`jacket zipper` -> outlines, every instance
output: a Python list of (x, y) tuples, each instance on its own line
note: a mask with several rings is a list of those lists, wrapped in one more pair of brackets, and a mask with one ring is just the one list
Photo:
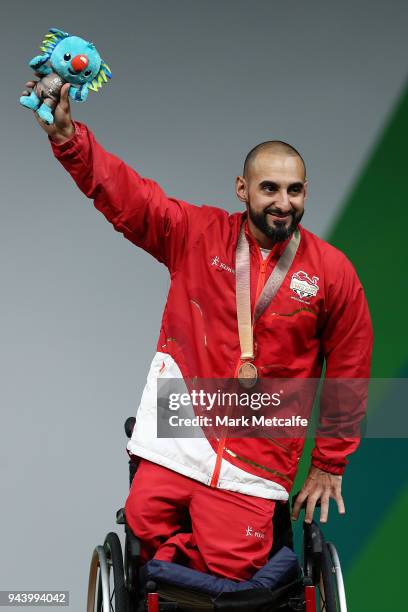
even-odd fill
[[(266, 269), (272, 254), (272, 250), (268, 255), (266, 259), (263, 259), (258, 245), (256, 245), (259, 259), (260, 259), (260, 270), (258, 276), (256, 294), (254, 305), (254, 310), (265, 283), (265, 279)], [(227, 437), (225, 433), (221, 438), (218, 445), (216, 461), (211, 480), (210, 486), (214, 488), (217, 486), (219, 478), (224, 450)], [(234, 378), (237, 378), (238, 370), (241, 364), (241, 360), (239, 357), (234, 374)]]
[[(218, 483), (222, 460), (226, 439), (227, 437), (225, 433), (221, 438), (218, 445), (216, 461), (211, 480), (210, 486), (215, 488)], [(234, 378), (237, 378), (237, 374), (241, 362), (240, 358), (235, 369)]]

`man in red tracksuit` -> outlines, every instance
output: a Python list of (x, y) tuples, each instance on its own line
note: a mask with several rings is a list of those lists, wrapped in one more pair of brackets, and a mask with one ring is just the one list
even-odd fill
[[(136, 418), (135, 428), (128, 446), (129, 453), (141, 458), (125, 508), (127, 522), (141, 541), (143, 557), (179, 561), (197, 569), (238, 580), (247, 579), (266, 562), (272, 542), (272, 517), (276, 503), (287, 501), (303, 446), (304, 438), (245, 437), (158, 438), (157, 433), (157, 403), (158, 381), (174, 378), (182, 381), (195, 378), (319, 379), (326, 359), (326, 379), (368, 379), (372, 344), (372, 328), (363, 290), (353, 267), (345, 255), (301, 226), (307, 187), (304, 162), (296, 150), (284, 143), (271, 141), (254, 148), (246, 158), (243, 175), (236, 178), (236, 192), (246, 211), (229, 214), (221, 208), (198, 206), (167, 196), (156, 182), (143, 177), (100, 146), (86, 126), (71, 120), (67, 91), (64, 86), (53, 126), (47, 126), (37, 119), (50, 138), (53, 152), (85, 194), (123, 236), (150, 253), (170, 270), (171, 282), (158, 342)], [(321, 500), (321, 522), (327, 521), (329, 498), (335, 498), (340, 514), (345, 512), (340, 483), (348, 455), (358, 447), (358, 435), (326, 437), (317, 435), (310, 470), (294, 508), (294, 519), (298, 516), (300, 505), (306, 500), (306, 521), (311, 522), (316, 502)], [(347, 395), (344, 409), (360, 419), (365, 409), (365, 392)], [(191, 533), (180, 532), (187, 511), (192, 523)]]

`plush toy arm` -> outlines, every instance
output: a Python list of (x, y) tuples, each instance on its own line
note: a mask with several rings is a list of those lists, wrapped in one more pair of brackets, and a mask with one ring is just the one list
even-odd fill
[(79, 88), (72, 85), (69, 89), (69, 97), (73, 100), (80, 102), (85, 102), (88, 96), (88, 88), (87, 83)]
[(76, 87), (71, 85), (68, 92), (69, 96), (72, 100), (76, 100), (76, 94), (79, 93), (79, 89)]
[(30, 67), (41, 75), (44, 76), (51, 72), (51, 68), (45, 65), (49, 58), (48, 53), (43, 55), (38, 55), (31, 59), (29, 63)]

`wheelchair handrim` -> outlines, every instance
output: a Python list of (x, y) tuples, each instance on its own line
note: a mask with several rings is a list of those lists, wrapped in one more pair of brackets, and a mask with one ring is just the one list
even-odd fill
[(102, 588), (102, 594), (103, 612), (110, 612), (109, 580), (109, 571), (105, 551), (103, 546), (97, 546), (93, 552), (90, 569), (88, 587), (87, 612), (95, 612), (95, 601), (98, 572), (99, 567), (100, 577)]
[(339, 558), (337, 551), (335, 547), (331, 542), (327, 542), (327, 546), (328, 548), (335, 573), (336, 581), (336, 586), (339, 604), (340, 608), (340, 612), (347, 612), (347, 607), (345, 591), (344, 582), (340, 563)]

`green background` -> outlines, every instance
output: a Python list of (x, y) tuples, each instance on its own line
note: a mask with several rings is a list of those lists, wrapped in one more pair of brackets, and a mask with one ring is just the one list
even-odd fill
[[(408, 206), (406, 202), (408, 122), (408, 91), (405, 90), (346, 200), (327, 240), (346, 253), (353, 263), (365, 289), (373, 322), (375, 340), (372, 363), (372, 378), (404, 378), (408, 376), (407, 318), (408, 287), (406, 283)], [(336, 505), (332, 500), (328, 524), (324, 528), (325, 538), (334, 542), (339, 552), (345, 580), (348, 605), (350, 611), (402, 609), (405, 598), (406, 554), (408, 542), (406, 522), (408, 515), (408, 480), (407, 459), (408, 443), (406, 439), (363, 439), (358, 451), (351, 457), (343, 479), (343, 496), (346, 506), (346, 516), (338, 516)], [(294, 491), (299, 489), (308, 470), (311, 442), (304, 452)], [(300, 537), (301, 526), (299, 521), (295, 528), (296, 538)], [(391, 418), (393, 405), (386, 406)], [(393, 603), (399, 602), (396, 609)]]

